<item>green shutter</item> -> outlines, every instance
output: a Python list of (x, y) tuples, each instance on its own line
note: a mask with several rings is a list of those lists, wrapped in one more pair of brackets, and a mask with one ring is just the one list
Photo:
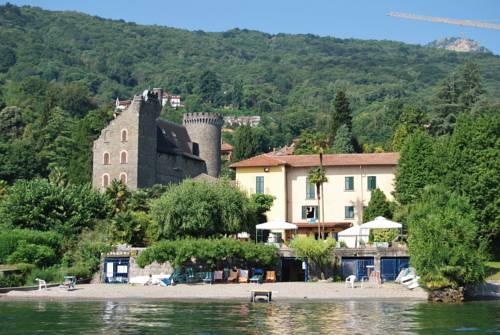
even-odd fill
[(262, 176), (257, 176), (256, 179), (256, 193), (259, 194), (263, 194), (264, 192), (264, 177)]
[(349, 177), (345, 177), (345, 190), (350, 191), (354, 190), (354, 177), (350, 176)]
[(373, 190), (377, 188), (376, 181), (376, 176), (368, 176), (368, 190)]

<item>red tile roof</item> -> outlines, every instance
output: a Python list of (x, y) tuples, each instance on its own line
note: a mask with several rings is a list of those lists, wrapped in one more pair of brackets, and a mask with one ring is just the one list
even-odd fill
[(221, 145), (221, 151), (231, 151), (233, 150), (233, 146), (231, 144), (224, 142), (222, 142)]
[[(323, 155), (323, 166), (347, 166), (370, 165), (397, 165), (399, 158), (399, 153), (393, 152), (389, 153), (379, 153), (357, 154), (327, 154)], [(234, 168), (249, 167), (276, 166), (285, 165), (293, 167), (310, 167), (319, 166), (319, 155), (292, 155), (280, 156), (269, 154), (262, 154), (239, 162), (233, 163), (230, 167)]]

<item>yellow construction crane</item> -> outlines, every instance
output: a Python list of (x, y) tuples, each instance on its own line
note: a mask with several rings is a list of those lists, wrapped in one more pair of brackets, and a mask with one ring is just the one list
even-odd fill
[(413, 14), (396, 12), (390, 12), (385, 15), (393, 17), (397, 17), (405, 19), (424, 21), (442, 23), (463, 26), (469, 26), (477, 28), (489, 29), (500, 30), (500, 24), (496, 24), (487, 22), (467, 19), (455, 19), (445, 18), (426, 16), (422, 16)]

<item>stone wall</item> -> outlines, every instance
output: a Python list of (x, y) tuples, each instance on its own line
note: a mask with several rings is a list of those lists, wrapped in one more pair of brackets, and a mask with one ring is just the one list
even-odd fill
[(137, 264), (135, 257), (131, 257), (129, 263), (129, 279), (133, 277), (139, 276), (143, 276), (156, 275), (162, 273), (167, 274), (171, 274), (174, 270), (169, 262), (163, 263), (159, 263), (155, 262), (141, 269)]
[(181, 154), (177, 154), (173, 155), (158, 153), (156, 160), (157, 167), (156, 168), (156, 183), (160, 184), (177, 183), (188, 177), (194, 177), (202, 173), (206, 173), (207, 171), (205, 162), (200, 159), (187, 157)]
[[(109, 183), (114, 179), (119, 180), (122, 173), (126, 173), (128, 186), (133, 189), (137, 188), (138, 180), (137, 181), (138, 158), (138, 139), (139, 135), (138, 120), (139, 111), (142, 104), (142, 97), (136, 96), (130, 106), (116, 117), (107, 127), (102, 130), (99, 138), (94, 142), (93, 151), (93, 187), (103, 190), (102, 179), (105, 174), (109, 175)], [(120, 161), (120, 155), (122, 151), (127, 151), (127, 163), (123, 165)], [(109, 164), (104, 164), (104, 154), (109, 152), (110, 158)], [(124, 129), (127, 133), (127, 137), (126, 141), (122, 141), (122, 132)]]

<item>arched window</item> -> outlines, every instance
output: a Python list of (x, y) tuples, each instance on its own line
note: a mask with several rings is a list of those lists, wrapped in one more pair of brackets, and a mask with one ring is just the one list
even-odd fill
[(121, 151), (120, 156), (120, 163), (122, 164), (126, 164), (127, 162), (127, 152), (125, 151)]
[(126, 142), (128, 139), (128, 133), (126, 129), (123, 129), (121, 132), (121, 140), (122, 142)]
[(123, 173), (120, 174), (120, 182), (125, 185), (127, 184), (127, 174), (123, 172)]
[(110, 163), (110, 154), (107, 152), (106, 151), (103, 155), (103, 164), (105, 165), (109, 165)]
[(108, 187), (109, 185), (109, 176), (108, 174), (104, 174), (102, 177), (102, 186), (104, 187)]

